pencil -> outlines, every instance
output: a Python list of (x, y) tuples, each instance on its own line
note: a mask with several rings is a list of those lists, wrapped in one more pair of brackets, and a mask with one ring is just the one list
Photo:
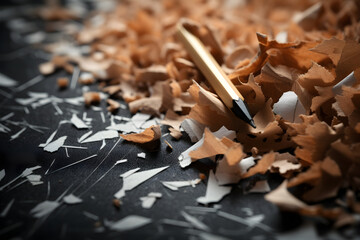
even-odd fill
[(193, 60), (195, 64), (200, 70), (213, 88), (219, 97), (228, 108), (237, 116), (249, 124), (253, 127), (256, 128), (255, 124), (250, 114), (246, 103), (244, 98), (227, 76), (213, 57), (200, 40), (195, 36), (185, 29), (183, 25), (180, 22), (177, 26), (177, 35), (179, 39), (182, 43), (190, 56)]

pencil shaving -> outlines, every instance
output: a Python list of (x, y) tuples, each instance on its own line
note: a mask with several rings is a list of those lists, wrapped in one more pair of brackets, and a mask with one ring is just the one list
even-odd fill
[[(131, 2), (116, 7), (113, 13), (94, 13), (95, 20), (89, 19), (75, 36), (78, 44), (86, 44), (92, 48), (88, 54), (74, 56), (70, 53), (74, 46), (61, 44), (49, 44), (44, 48), (55, 55), (51, 60), (39, 66), (41, 74), (52, 74), (58, 67), (73, 73), (75, 64), (80, 70), (92, 74), (85, 78), (80, 75), (79, 81), (87, 85), (99, 79), (101, 89), (113, 98), (121, 98), (127, 103), (132, 114), (140, 112), (158, 116), (166, 114), (161, 123), (168, 126), (172, 137), (181, 138), (180, 125), (195, 144), (179, 156), (181, 167), (189, 166), (192, 161), (218, 156), (216, 176), (211, 171), (207, 195), (197, 200), (204, 204), (218, 201), (231, 190), (219, 184), (237, 183), (241, 178), (250, 178), (256, 175), (265, 175), (269, 170), (288, 179), (278, 188), (266, 195), (266, 199), (283, 208), (292, 210), (304, 215), (338, 219), (337, 226), (345, 225), (352, 221), (349, 215), (335, 207), (327, 209), (320, 205), (311, 206), (307, 203), (333, 198), (341, 193), (340, 189), (348, 186), (353, 189), (359, 189), (360, 183), (359, 174), (360, 92), (360, 51), (358, 25), (358, 5), (353, 1), (292, 2), (283, 3), (283, 8), (279, 9), (277, 1), (270, 1), (259, 8), (256, 2), (250, 2), (240, 7), (230, 7), (217, 3), (188, 8), (188, 4), (167, 4), (164, 9), (149, 5), (147, 9)], [(173, 34), (178, 23), (202, 42), (227, 74), (246, 101), (257, 128), (253, 129), (242, 122), (227, 108), (204, 77), (184, 47), (177, 42)], [(124, 139), (140, 143), (159, 139), (158, 127), (148, 127), (143, 133), (123, 135)], [(73, 19), (72, 13), (58, 7), (40, 10), (39, 15), (45, 19)], [(214, 132), (223, 127), (234, 131), (236, 138), (216, 137)], [(100, 102), (100, 95), (85, 92), (84, 97), (86, 105)], [(310, 185), (300, 196), (293, 196), (286, 188)], [(288, 95), (294, 104), (288, 109), (281, 108), (284, 104), (288, 107)], [(351, 211), (358, 212), (357, 204), (349, 203)], [(65, 54), (59, 54), (62, 45), (66, 49)], [(110, 102), (110, 111), (114, 110), (114, 103)], [(130, 8), (134, 14), (126, 14)], [(50, 145), (55, 152), (57, 147)], [(349, 202), (354, 199), (348, 195)]]
[(158, 140), (161, 136), (161, 131), (160, 126), (156, 125), (154, 126), (152, 126), (146, 129), (141, 133), (135, 134), (129, 134), (125, 135), (121, 134), (119, 135), (125, 139), (125, 140), (141, 144), (150, 142)]

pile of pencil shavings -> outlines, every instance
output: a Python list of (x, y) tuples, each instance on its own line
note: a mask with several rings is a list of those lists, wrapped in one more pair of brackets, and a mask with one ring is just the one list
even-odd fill
[[(202, 141), (179, 157), (181, 167), (186, 167), (195, 161), (220, 155), (215, 175), (219, 184), (237, 183), (241, 179), (268, 172), (277, 173), (285, 178), (283, 184), (266, 195), (266, 199), (284, 209), (298, 212), (305, 215), (320, 216), (334, 221), (336, 227), (354, 223), (356, 214), (360, 214), (360, 204), (357, 197), (360, 186), (360, 41), (359, 5), (356, 0), (306, 1), (248, 1), (204, 2), (184, 1), (130, 1), (121, 3), (111, 12), (94, 12), (84, 22), (81, 32), (68, 31), (76, 39), (75, 43), (56, 43), (45, 46), (46, 51), (54, 53), (52, 60), (39, 66), (42, 73), (50, 74), (60, 67), (71, 73), (76, 65), (83, 73), (78, 81), (83, 84), (98, 84), (102, 91), (109, 94), (114, 99), (122, 99), (127, 102), (132, 113), (141, 112), (158, 116), (165, 113), (162, 124), (170, 126), (169, 131), (174, 138), (180, 138), (184, 130), (194, 142)], [(175, 26), (183, 18), (184, 26), (204, 43), (245, 98), (257, 128), (253, 128), (237, 118), (224, 105), (215, 94), (175, 36)], [(158, 139), (161, 135), (159, 127), (153, 126), (139, 135), (123, 136), (126, 140), (143, 143)], [(62, 7), (44, 7), (39, 15), (46, 19), (76, 18), (76, 14), (51, 15)], [(71, 55), (71, 48), (89, 46), (89, 55)], [(245, 172), (240, 163), (249, 156), (255, 159), (254, 165)], [(219, 138), (213, 133), (224, 126), (235, 133)], [(86, 103), (92, 104), (98, 93), (88, 93)], [(304, 189), (295, 196), (288, 190), (300, 186)], [(331, 199), (331, 206), (324, 207), (320, 201)], [(71, 29), (71, 23), (65, 23), (61, 29)], [(64, 46), (70, 50), (57, 54)], [(116, 109), (115, 103), (110, 101), (112, 111)]]

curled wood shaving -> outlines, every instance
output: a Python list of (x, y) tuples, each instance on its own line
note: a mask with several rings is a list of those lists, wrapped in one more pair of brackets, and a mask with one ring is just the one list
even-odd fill
[(93, 104), (99, 104), (101, 100), (100, 94), (97, 92), (86, 92), (83, 94), (85, 105), (88, 106), (89, 106)]
[(85, 73), (81, 73), (81, 75), (79, 77), (79, 81), (81, 84), (88, 85), (92, 84), (96, 81), (95, 80), (94, 76), (90, 73), (83, 72)]
[(161, 138), (161, 130), (159, 125), (154, 125), (150, 127), (145, 129), (143, 132), (134, 134), (126, 134), (128, 135), (120, 134), (121, 138), (122, 137), (126, 140), (132, 142), (139, 143), (141, 144), (155, 141)]
[(60, 77), (62, 78), (57, 78), (57, 84), (60, 89), (64, 89), (68, 87), (69, 83), (69, 79), (65, 77)]
[(273, 163), (275, 160), (275, 154), (274, 152), (270, 152), (270, 153), (264, 155), (257, 163), (254, 167), (250, 168), (250, 170), (241, 177), (246, 178), (254, 175), (258, 173), (263, 174), (266, 172)]
[(173, 138), (174, 138), (178, 140), (179, 139), (182, 137), (182, 133), (178, 130), (171, 127), (169, 128), (170, 134)]
[(53, 73), (55, 71), (56, 67), (52, 62), (46, 62), (44, 63), (43, 63), (39, 65), (39, 69), (40, 73), (44, 75), (48, 75)]
[(119, 102), (116, 101), (111, 99), (107, 99), (107, 102), (109, 105), (107, 108), (108, 111), (112, 113), (116, 112), (120, 107), (121, 106)]

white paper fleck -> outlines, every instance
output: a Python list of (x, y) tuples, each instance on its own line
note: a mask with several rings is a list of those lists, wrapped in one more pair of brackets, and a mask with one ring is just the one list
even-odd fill
[(100, 131), (89, 137), (81, 142), (82, 143), (87, 143), (92, 142), (101, 141), (105, 139), (110, 139), (114, 138), (119, 137), (119, 135), (117, 131), (111, 130), (102, 130), (104, 131)]
[(193, 216), (190, 215), (183, 211), (181, 211), (181, 214), (185, 219), (187, 221), (195, 228), (205, 231), (210, 231), (210, 228), (198, 219)]
[(44, 147), (48, 145), (53, 139), (55, 136), (57, 132), (57, 130), (55, 130), (49, 137), (46, 141), (45, 143), (42, 143), (38, 146), (40, 147)]
[[(4, 185), (0, 187), (0, 191), (1, 191), (16, 181), (21, 178), (23, 178), (33, 173), (33, 171), (38, 169), (42, 167), (38, 165), (37, 166), (29, 168), (27, 168), (19, 175)], [(29, 180), (26, 179), (26, 180), (22, 182), (25, 182)]]
[(23, 128), (19, 131), (10, 137), (10, 141), (14, 140), (20, 136), (27, 128), (25, 127)]
[(38, 165), (30, 168), (26, 168), (21, 175), (23, 177), (25, 177), (33, 173), (33, 171), (41, 168), (42, 167)]
[[(188, 212), (195, 213), (193, 212), (198, 213), (213, 213), (217, 211), (217, 208), (215, 208), (215, 204), (214, 203), (214, 207), (207, 207), (191, 206), (185, 206), (185, 208)], [(221, 205), (220, 206), (221, 208)]]
[(332, 88), (333, 93), (339, 95), (342, 93), (342, 86), (353, 86), (357, 81), (356, 77), (355, 79), (354, 71), (352, 72), (342, 80), (338, 83)]
[(205, 126), (202, 124), (201, 124), (195, 120), (191, 119), (185, 119), (181, 124), (181, 126), (184, 130), (189, 136), (191, 140), (191, 142), (195, 142), (199, 141), (202, 137), (204, 132)]
[(152, 115), (141, 113), (136, 113), (131, 119), (132, 123), (139, 129), (151, 116)]
[(39, 100), (37, 102), (33, 102), (31, 105), (32, 108), (35, 109), (37, 108), (53, 102), (51, 98), (47, 98)]
[(29, 182), (34, 186), (39, 185), (45, 183), (42, 181), (37, 181), (33, 182)]
[(257, 160), (261, 158), (261, 156), (259, 156), (255, 158), (251, 156), (246, 158), (245, 158), (241, 160), (239, 164), (241, 173), (241, 175), (245, 174), (249, 168), (255, 165), (255, 160)]
[[(75, 89), (76, 85), (77, 84), (80, 73), (80, 71), (79, 67), (74, 67), (73, 75), (72, 76), (70, 86), (71, 89)], [(75, 51), (71, 51), (71, 54), (75, 54), (73, 53), (77, 51), (77, 50), (78, 49), (74, 48)]]
[(57, 103), (52, 102), (52, 104), (54, 107), (58, 115), (62, 115), (63, 113), (63, 112), (60, 107), (59, 107)]
[(0, 121), (4, 121), (9, 119), (15, 115), (15, 113), (14, 112), (10, 112), (10, 113), (0, 118)]
[(183, 221), (182, 221), (171, 219), (162, 219), (161, 222), (161, 224), (166, 224), (180, 227), (191, 228), (192, 226), (193, 225), (187, 222)]
[(79, 77), (80, 80), (83, 81), (90, 79), (93, 79), (94, 77), (92, 73), (88, 72), (82, 72)]
[(19, 86), (15, 89), (16, 92), (20, 92), (38, 83), (44, 79), (44, 76), (40, 75), (37, 76), (31, 79), (23, 84)]
[(100, 115), (103, 123), (105, 123), (105, 117), (103, 112), (100, 112)]
[(38, 100), (40, 99), (36, 97), (32, 97), (30, 98), (16, 98), (15, 101), (20, 104), (23, 105), (29, 105), (37, 101)]
[[(131, 118), (124, 117), (122, 116), (112, 115), (113, 118), (120, 121), (126, 121), (127, 122), (131, 120)], [(126, 110), (126, 107), (125, 108)]]
[[(203, 144), (204, 140), (204, 135), (199, 141), (183, 152), (182, 152), (178, 158), (180, 166), (183, 168), (184, 168), (190, 165), (191, 163), (191, 158), (189, 155), (190, 152), (197, 149)], [(221, 138), (226, 137), (232, 140), (235, 139), (236, 135), (235, 131), (229, 130), (224, 126), (222, 126), (218, 131), (214, 132), (213, 133), (214, 136), (218, 138)]]
[(260, 180), (262, 181), (257, 181), (254, 187), (249, 190), (250, 193), (263, 193), (270, 192), (270, 190), (271, 190), (267, 181), (268, 180)]
[(145, 122), (145, 123), (141, 125), (141, 128), (144, 129), (148, 128), (154, 125), (159, 125), (160, 121), (159, 119), (155, 118), (150, 120), (149, 120)]
[(1, 95), (9, 99), (13, 98), (13, 95), (1, 89), (0, 90), (0, 95)]
[[(115, 126), (116, 124), (114, 119), (115, 119), (114, 115), (110, 115), (110, 126)], [(114, 129), (112, 130), (117, 130), (115, 129)]]
[(252, 228), (255, 227), (259, 228), (265, 231), (271, 232), (272, 230), (270, 227), (260, 222), (262, 221), (264, 217), (263, 214), (261, 214), (253, 216), (247, 218), (243, 218), (223, 211), (218, 211), (217, 214), (219, 216), (233, 221), (236, 222), (243, 224)]
[(63, 201), (67, 204), (77, 204), (83, 202), (83, 200), (76, 196), (72, 194), (68, 194), (70, 195), (64, 196)]
[(146, 157), (146, 153), (142, 152), (140, 153), (138, 153), (137, 156), (138, 158), (142, 158), (145, 159)]
[(3, 87), (13, 87), (17, 85), (18, 83), (18, 82), (1, 73), (0, 74), (0, 86)]
[(6, 215), (7, 215), (15, 200), (16, 199), (12, 199), (6, 206), (0, 214), (0, 217), (6, 217)]
[(39, 98), (37, 99), (43, 98), (47, 98), (49, 96), (48, 93), (44, 92), (38, 92), (28, 91), (27, 93), (30, 97), (35, 98)]
[(117, 124), (112, 124), (112, 125), (107, 127), (106, 129), (111, 130), (115, 130), (124, 133), (138, 133), (142, 131), (142, 129), (138, 129), (130, 120), (129, 122)]
[(34, 185), (38, 185), (44, 183), (41, 180), (41, 175), (38, 175), (33, 174), (26, 176), (26, 177), (31, 184)]
[(85, 161), (86, 161), (92, 158), (97, 156), (97, 154), (93, 154), (95, 155), (92, 155), (83, 159), (80, 160), (64, 166), (53, 171), (48, 174), (51, 174), (57, 172), (72, 166), (82, 162)]
[[(100, 107), (95, 106), (91, 106), (91, 109), (94, 111), (102, 111), (104, 110)], [(82, 99), (83, 99), (83, 98), (82, 97)]]
[(161, 198), (163, 194), (155, 192), (152, 192), (150, 193), (146, 196), (142, 197), (140, 197), (140, 199), (142, 202), (142, 207), (146, 209), (150, 209), (154, 204), (155, 203), (157, 198)]
[(98, 221), (99, 219), (100, 218), (96, 215), (86, 211), (83, 211), (83, 214), (87, 217), (95, 221)]
[(104, 139), (102, 141), (102, 146), (101, 144), (100, 150), (102, 150), (106, 145), (106, 143)]
[(176, 191), (181, 187), (190, 186), (195, 187), (195, 185), (200, 183), (201, 181), (201, 179), (193, 179), (195, 180), (181, 181), (162, 181), (161, 183), (166, 187), (172, 190)]
[(91, 128), (83, 122), (76, 114), (73, 114), (71, 119), (70, 120), (74, 126), (78, 129), (86, 129)]
[(231, 189), (231, 187), (229, 186), (220, 186), (217, 181), (213, 172), (214, 171), (210, 171), (206, 192), (205, 196), (197, 198), (197, 202), (201, 203), (202, 204), (207, 204), (211, 203), (218, 202), (226, 195), (230, 193)]
[(38, 31), (27, 35), (24, 39), (26, 43), (31, 44), (36, 44), (40, 43), (45, 40), (46, 36), (45, 32), (41, 31)]
[(118, 221), (106, 224), (111, 230), (120, 231), (118, 232), (132, 230), (146, 225), (152, 222), (152, 220), (148, 218), (140, 216), (134, 215), (130, 215)]
[(7, 133), (11, 131), (11, 129), (0, 123), (0, 132)]
[(11, 131), (11, 129), (10, 129), (4, 125), (0, 123), (0, 132), (7, 133)]
[(93, 131), (92, 130), (82, 135), (78, 140), (79, 144), (80, 143), (85, 139), (92, 134)]
[(22, 181), (13, 186), (6, 191), (10, 191), (14, 189), (27, 182), (29, 181), (26, 179)]
[(116, 165), (127, 162), (129, 160), (125, 159), (120, 159), (122, 160), (117, 160), (115, 164), (113, 165)]
[(87, 149), (87, 147), (78, 146), (66, 145), (64, 145), (60, 146), (66, 149), (68, 148), (73, 149)]
[(135, 173), (123, 179), (123, 185), (121, 189), (116, 193), (114, 194), (115, 198), (123, 198), (121, 197), (125, 196), (125, 191), (127, 191), (131, 190), (147, 180), (164, 170), (170, 166), (166, 166), (164, 167), (163, 167), (147, 170)]
[(299, 117), (300, 114), (306, 114), (306, 111), (304, 107), (299, 100), (298, 97), (295, 92), (291, 91), (290, 91), (283, 93), (278, 102), (274, 104), (273, 111), (277, 114), (281, 115), (285, 120), (296, 123), (302, 122), (302, 121)]
[(40, 218), (49, 214), (56, 209), (56, 208), (60, 206), (60, 203), (56, 201), (50, 201), (46, 200), (36, 205), (30, 212), (31, 215), (36, 218)]
[(54, 152), (58, 150), (58, 149), (64, 145), (65, 141), (67, 138), (67, 136), (63, 136), (54, 141), (49, 143), (49, 144), (44, 147), (44, 151), (50, 152)]
[(120, 175), (120, 177), (124, 178), (128, 177), (139, 170), (141, 169), (139, 168), (134, 168), (136, 169), (132, 169)]
[(84, 100), (84, 98), (82, 97), (77, 97), (73, 98), (64, 98), (64, 100), (63, 98), (64, 102), (74, 105), (77, 105), (78, 106), (83, 104)]
[(228, 163), (228, 162), (224, 156), (218, 163), (218, 167), (217, 165), (215, 176), (217, 180), (219, 185), (231, 184), (235, 184), (238, 183), (241, 178), (241, 177), (240, 173), (239, 175), (240, 167), (239, 165), (230, 166)]
[(259, 225), (265, 217), (264, 214), (260, 214), (252, 216), (251, 216), (244, 219), (248, 222), (248, 226), (253, 227)]
[(0, 172), (0, 182), (5, 176), (5, 169), (2, 169)]
[(162, 193), (156, 192), (151, 192), (147, 195), (150, 197), (162, 198), (160, 197), (162, 197)]

